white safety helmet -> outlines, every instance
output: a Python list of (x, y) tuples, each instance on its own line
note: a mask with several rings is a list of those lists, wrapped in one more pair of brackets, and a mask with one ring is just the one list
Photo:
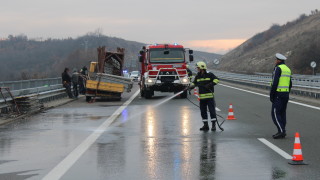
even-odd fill
[(280, 60), (284, 60), (283, 61), (287, 59), (285, 56), (279, 53), (276, 53), (275, 55), (276, 59)]

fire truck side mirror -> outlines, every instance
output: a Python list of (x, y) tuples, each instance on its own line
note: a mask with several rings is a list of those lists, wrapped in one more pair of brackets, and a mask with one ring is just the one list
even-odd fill
[(189, 54), (193, 54), (193, 50), (190, 49), (189, 52)]
[(194, 59), (193, 55), (189, 55), (189, 60), (191, 63)]
[(144, 51), (142, 50), (139, 51), (139, 52), (141, 56), (143, 55)]

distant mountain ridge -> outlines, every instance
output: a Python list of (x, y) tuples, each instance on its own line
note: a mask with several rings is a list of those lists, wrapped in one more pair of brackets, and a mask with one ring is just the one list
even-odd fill
[(221, 59), (220, 69), (228, 71), (249, 73), (260, 72), (272, 72), (274, 65), (274, 57), (275, 53), (281, 53), (288, 57), (287, 63), (294, 73), (305, 74), (311, 74), (313, 69), (309, 66), (311, 61), (316, 61), (319, 66), (320, 64), (320, 14), (317, 10), (312, 12), (312, 14), (308, 16), (304, 14), (297, 19), (281, 26), (276, 24), (272, 25), (268, 30), (257, 34), (239, 46), (223, 56)]
[[(102, 46), (106, 46), (106, 50), (111, 51), (115, 51), (117, 47), (125, 48), (125, 66), (135, 69), (139, 69), (138, 57), (138, 53), (144, 44), (133, 41), (129, 41), (119, 38), (105, 36), (99, 33), (91, 33), (84, 36), (79, 37), (75, 39), (70, 38), (66, 39), (48, 39), (43, 41), (29, 40), (26, 36), (22, 35), (14, 36), (10, 35), (7, 40), (0, 40), (0, 61), (1, 65), (0, 70), (0, 81), (43, 78), (60, 76), (65, 67), (69, 67), (71, 71), (75, 68), (79, 69), (85, 66), (89, 66), (90, 61), (97, 61), (97, 47)], [(194, 53), (196, 59), (206, 59), (209, 61), (221, 56), (221, 55), (196, 51)]]

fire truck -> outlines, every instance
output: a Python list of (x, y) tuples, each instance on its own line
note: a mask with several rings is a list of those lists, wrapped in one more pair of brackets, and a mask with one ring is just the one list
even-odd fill
[[(187, 58), (190, 62), (193, 61), (193, 50), (185, 48), (181, 45), (175, 44), (154, 44), (152, 45), (143, 46), (140, 52), (139, 61), (141, 64), (141, 77), (139, 83), (141, 96), (150, 99), (154, 95), (154, 91), (167, 92), (172, 92), (177, 93), (185, 89), (189, 85), (190, 81), (188, 77), (187, 70)], [(187, 98), (187, 91), (185, 91), (179, 96), (182, 98)]]

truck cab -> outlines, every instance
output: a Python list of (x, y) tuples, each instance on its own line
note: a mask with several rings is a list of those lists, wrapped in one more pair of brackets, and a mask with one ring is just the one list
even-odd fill
[[(182, 45), (174, 44), (154, 44), (150, 45), (144, 46), (140, 52), (139, 61), (141, 63), (141, 67), (140, 90), (141, 96), (147, 99), (151, 98), (154, 94), (154, 91), (167, 92), (172, 92), (176, 93), (181, 91), (185, 89), (190, 83), (188, 76), (187, 69), (187, 58), (189, 61), (193, 61), (193, 51), (189, 49), (185, 49)], [(187, 97), (187, 90), (181, 94), (182, 99)], [(188, 54), (189, 56), (185, 55)]]

